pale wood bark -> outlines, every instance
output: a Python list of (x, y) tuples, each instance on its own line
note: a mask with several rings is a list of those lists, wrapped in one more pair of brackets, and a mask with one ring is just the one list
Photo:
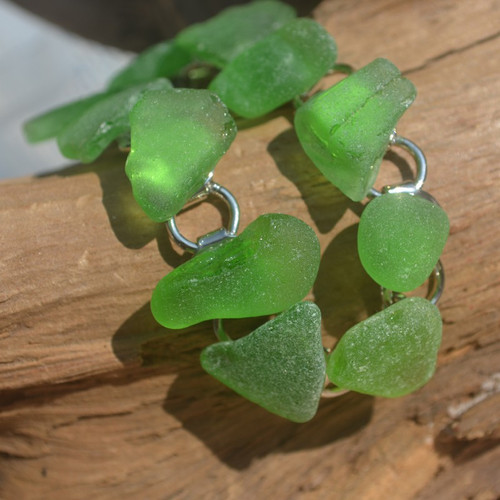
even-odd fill
[[(322, 402), (316, 419), (300, 426), (273, 416), (232, 393), (203, 372), (198, 361), (200, 350), (213, 341), (210, 323), (179, 331), (166, 331), (154, 322), (147, 302), (157, 281), (184, 258), (169, 242), (163, 227), (150, 222), (135, 204), (123, 171), (124, 155), (111, 152), (96, 164), (54, 172), (41, 178), (27, 178), (0, 183), (0, 218), (2, 240), (0, 302), (0, 498), (164, 498), (493, 499), (500, 495), (499, 367), (500, 357), (498, 300), (500, 279), (499, 178), (499, 72), (498, 1), (471, 2), (362, 0), (354, 2), (325, 0), (316, 11), (316, 17), (338, 40), (341, 60), (358, 67), (381, 55), (393, 60), (418, 87), (419, 97), (400, 123), (398, 132), (419, 144), (427, 155), (430, 171), (426, 187), (449, 213), (452, 231), (442, 259), (447, 273), (446, 290), (440, 305), (444, 321), (444, 336), (435, 377), (422, 390), (401, 399), (387, 400), (352, 394)], [(323, 309), (325, 344), (377, 308), (378, 292), (360, 268), (355, 252), (355, 226), (361, 209), (328, 184), (303, 155), (291, 126), (291, 109), (285, 108), (260, 121), (241, 125), (237, 139), (216, 169), (216, 180), (230, 189), (240, 201), (243, 228), (260, 213), (275, 211), (296, 215), (312, 225), (319, 234), (323, 255), (319, 278), (310, 296)], [(192, 236), (212, 226), (217, 210), (204, 206), (180, 216), (183, 231)], [(399, 175), (397, 169), (384, 162), (380, 184)]]

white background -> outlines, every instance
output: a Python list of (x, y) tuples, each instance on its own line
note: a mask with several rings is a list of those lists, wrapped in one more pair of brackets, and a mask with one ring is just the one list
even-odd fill
[(102, 89), (109, 77), (130, 60), (132, 54), (98, 44), (63, 31), (57, 27), (4, 0), (0, 0), (0, 179), (31, 175), (58, 168), (72, 163), (59, 154), (55, 141), (49, 141), (34, 145), (28, 144), (22, 135), (22, 122), (50, 108)]

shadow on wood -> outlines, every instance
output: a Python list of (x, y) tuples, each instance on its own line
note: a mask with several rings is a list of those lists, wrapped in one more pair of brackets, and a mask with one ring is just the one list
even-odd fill
[(351, 327), (360, 321), (380, 310), (381, 306), (381, 299), (380, 288), (368, 275), (362, 266), (357, 253), (357, 224), (348, 227), (335, 236), (323, 253), (317, 279), (313, 288), (315, 301), (322, 311), (323, 328), (329, 335), (338, 339)]
[(112, 339), (113, 351), (124, 364), (139, 362), (146, 371), (154, 368), (164, 373), (177, 373), (177, 377), (170, 387), (163, 405), (164, 410), (176, 418), (184, 428), (199, 439), (222, 461), (234, 469), (245, 469), (256, 459), (271, 454), (285, 453), (322, 446), (348, 436), (367, 424), (371, 418), (373, 398), (353, 393), (335, 399), (323, 400), (314, 421), (304, 424), (296, 424), (274, 415), (241, 397), (205, 373), (200, 366), (199, 359), (202, 348), (214, 341), (211, 321), (182, 330), (170, 330), (160, 327), (155, 321), (150, 311), (149, 304), (145, 304), (121, 326)]
[(168, 392), (164, 405), (165, 410), (179, 420), (183, 427), (197, 437), (223, 462), (235, 469), (244, 469), (250, 466), (252, 461), (272, 454), (277, 455), (324, 446), (346, 437), (357, 431), (369, 422), (372, 412), (372, 398), (358, 394), (349, 394), (334, 400), (323, 400), (313, 421), (303, 424), (296, 424), (274, 415), (235, 394), (197, 367), (180, 372)]
[(326, 179), (307, 156), (299, 143), (294, 129), (290, 128), (278, 135), (270, 141), (267, 150), (273, 158), (281, 173), (297, 186), (308, 209), (310, 215), (319, 231), (324, 234), (329, 232), (338, 222), (348, 208), (352, 208), (356, 204), (345, 196), (332, 184)]

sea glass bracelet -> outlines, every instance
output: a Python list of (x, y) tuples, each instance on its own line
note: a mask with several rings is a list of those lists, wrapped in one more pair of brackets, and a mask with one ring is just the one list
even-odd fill
[[(316, 274), (319, 258), (314, 237), (304, 247), (304, 238), (310, 228), (290, 216), (268, 214), (259, 218), (239, 237), (235, 237), (239, 216), (238, 205), (229, 191), (215, 183), (210, 178), (197, 194), (197, 198), (214, 193), (225, 198), (230, 210), (229, 227), (200, 237), (196, 243), (182, 236), (173, 217), (166, 223), (174, 239), (182, 247), (197, 254), (194, 258), (170, 273), (156, 286), (151, 303), (153, 314), (160, 323), (169, 328), (182, 328), (203, 320), (228, 317), (234, 318), (283, 312), (243, 338), (232, 341), (220, 326), (217, 331), (221, 341), (204, 349), (201, 356), (202, 366), (210, 374), (246, 398), (283, 417), (299, 422), (309, 420), (316, 412), (321, 395), (330, 393), (324, 390), (325, 374), (339, 388), (388, 397), (401, 396), (418, 388), (426, 382), (434, 372), (437, 352), (441, 339), (441, 321), (438, 309), (429, 301), (416, 297), (401, 300), (349, 330), (331, 353), (326, 356), (321, 345), (320, 312), (314, 304), (298, 302), (308, 291)], [(419, 163), (416, 185), (383, 188), (388, 194), (379, 194), (379, 200), (386, 196), (411, 196), (408, 192), (421, 190), (425, 176), (425, 159)], [(431, 296), (435, 303), (442, 290), (442, 280)], [(391, 143), (410, 143), (392, 134)], [(305, 274), (312, 279), (299, 288)], [(156, 100), (154, 108), (162, 108)], [(284, 218), (290, 220), (281, 227)], [(262, 252), (262, 241), (267, 251)], [(398, 195), (397, 190), (407, 191)]]
[[(163, 278), (153, 292), (151, 306), (154, 317), (167, 328), (183, 328), (205, 320), (215, 319), (218, 342), (205, 348), (201, 355), (202, 368), (229, 387), (273, 413), (299, 423), (314, 417), (321, 395), (338, 395), (345, 389), (389, 398), (404, 395), (424, 385), (434, 372), (442, 325), (436, 304), (445, 283), (439, 259), (449, 230), (448, 218), (434, 199), (422, 191), (426, 168), (425, 158), (418, 146), (393, 132), (397, 121), (415, 98), (415, 88), (390, 61), (379, 58), (329, 89), (315, 94), (304, 102), (297, 100), (335, 66), (337, 51), (334, 39), (317, 23), (309, 19), (296, 19), (293, 9), (277, 1), (266, 0), (227, 9), (209, 21), (185, 29), (174, 39), (148, 49), (111, 80), (106, 90), (33, 119), (24, 126), (27, 138), (33, 142), (54, 137), (64, 155), (85, 162), (94, 161), (114, 139), (131, 150), (125, 166), (136, 200), (153, 221), (165, 223), (175, 243), (196, 255)], [(262, 214), (238, 236), (239, 206), (231, 192), (213, 180), (213, 170), (236, 136), (236, 124), (230, 112), (246, 119), (261, 116), (290, 101), (300, 102), (294, 121), (298, 137), (307, 155), (333, 184), (356, 202), (371, 196), (359, 222), (358, 241), (360, 260), (370, 276), (381, 285), (386, 308), (347, 331), (330, 353), (321, 344), (321, 313), (315, 303), (303, 302), (317, 275), (320, 256), (319, 242), (311, 228), (297, 218), (283, 214)], [(189, 201), (215, 195), (224, 199), (229, 209), (229, 225), (192, 241), (183, 236), (176, 223), (176, 215)], [(416, 181), (375, 190), (373, 186), (387, 147), (404, 147), (414, 156), (417, 167)], [(222, 325), (222, 318), (238, 318), (278, 314), (242, 339), (231, 340)], [(180, 82), (191, 81), (199, 68), (204, 79), (208, 75), (208, 90), (177, 88)], [(426, 299), (401, 294), (420, 286), (430, 274), (434, 285)], [(210, 64), (220, 73), (213, 77)], [(325, 390), (326, 374), (330, 383)]]

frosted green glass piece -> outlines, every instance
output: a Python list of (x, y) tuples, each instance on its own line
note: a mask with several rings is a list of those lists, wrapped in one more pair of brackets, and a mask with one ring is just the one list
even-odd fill
[(191, 56), (183, 49), (171, 41), (164, 41), (153, 46), (140, 53), (123, 69), (112, 78), (108, 86), (108, 89), (115, 91), (124, 89), (134, 85), (151, 81), (161, 77), (167, 78), (171, 78), (177, 75), (179, 71), (191, 61)]
[(449, 231), (449, 221), (445, 212), (436, 204), (421, 197), (408, 194), (384, 194), (368, 203), (361, 216), (358, 231), (358, 251), (362, 265), (370, 276), (379, 284), (391, 290), (401, 292), (413, 290), (426, 281), (442, 253)]
[(134, 197), (149, 217), (158, 222), (163, 222), (175, 215), (194, 194), (201, 189), (209, 174), (229, 147), (236, 134), (236, 126), (226, 107), (217, 96), (207, 90), (181, 89), (147, 92), (130, 113), (131, 135), (131, 150), (126, 163), (126, 173), (132, 185)]
[(28, 141), (34, 143), (54, 138), (64, 130), (69, 124), (80, 116), (86, 110), (96, 103), (108, 97), (110, 92), (103, 92), (80, 99), (50, 110), (26, 122), (23, 126), (24, 133)]
[(294, 122), (298, 137), (306, 153), (327, 179), (340, 189), (345, 195), (355, 201), (362, 200), (374, 184), (381, 162), (389, 144), (390, 137), (399, 119), (415, 98), (416, 90), (412, 83), (401, 76), (399, 70), (387, 59), (377, 59), (329, 89), (314, 96), (301, 106), (296, 113)]
[(241, 395), (271, 412), (296, 422), (304, 422), (310, 420), (316, 413), (325, 380), (325, 360), (321, 337), (321, 316), (319, 308), (311, 302), (303, 302), (297, 304), (241, 339), (214, 344), (204, 349), (201, 355), (201, 366), (211, 375)]
[(145, 92), (149, 90), (168, 89), (172, 87), (168, 79), (158, 79), (152, 82), (131, 87), (116, 93), (111, 94), (97, 102), (85, 110), (62, 130), (57, 137), (57, 143), (63, 155), (69, 158), (77, 159), (85, 163), (94, 161), (109, 145), (112, 141), (130, 130), (129, 115), (130, 110)]
[(195, 58), (201, 61), (207, 62), (221, 68), (240, 53), (246, 50), (259, 40), (277, 29), (295, 17), (295, 10), (290, 6), (277, 1), (264, 0), (240, 6), (229, 7), (216, 16), (207, 21), (190, 26), (181, 32), (176, 39), (176, 43), (187, 51)]
[(332, 37), (317, 23), (310, 19), (301, 18), (290, 22), (258, 42), (232, 60), (210, 84), (209, 88), (218, 94), (230, 109), (245, 118), (253, 118), (266, 114), (310, 89), (335, 63), (337, 52), (336, 45)]
[(340, 387), (367, 394), (386, 397), (400, 397), (422, 387), (432, 376), (435, 370), (437, 354), (441, 342), (442, 324), (438, 308), (423, 298), (414, 297), (402, 300), (356, 325), (347, 331), (336, 346), (327, 361), (327, 375), (332, 382)]
[(302, 299), (310, 291), (318, 270), (320, 257), (319, 244), (315, 233), (307, 224), (292, 216), (281, 214), (265, 214), (253, 221), (239, 236), (208, 247), (164, 277), (158, 284), (152, 295), (151, 308), (155, 319), (164, 326), (170, 328), (183, 328), (208, 319), (253, 317), (281, 312)]

